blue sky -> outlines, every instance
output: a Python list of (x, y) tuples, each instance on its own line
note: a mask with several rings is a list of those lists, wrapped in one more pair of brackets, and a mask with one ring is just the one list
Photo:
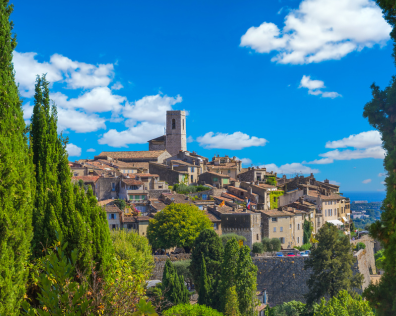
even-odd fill
[(91, 158), (103, 150), (148, 150), (147, 140), (162, 135), (166, 110), (186, 110), (189, 114), (187, 119), (188, 149), (210, 158), (217, 154), (244, 157), (245, 166), (266, 166), (276, 172), (289, 174), (314, 172), (319, 180), (327, 178), (340, 184), (343, 191), (383, 191), (384, 170), (381, 162), (384, 154), (379, 136), (362, 116), (363, 107), (371, 98), (370, 85), (374, 82), (385, 88), (395, 71), (391, 56), (392, 44), (388, 36), (390, 28), (383, 19), (379, 8), (370, 0), (194, 1), (108, 1), (33, 1), (21, 0), (14, 3), (13, 19), (18, 40), (14, 61), (16, 76), (24, 100), (25, 120), (31, 116), (35, 75), (45, 73), (52, 83), (51, 96), (58, 106), (60, 128), (69, 138), (70, 159)]

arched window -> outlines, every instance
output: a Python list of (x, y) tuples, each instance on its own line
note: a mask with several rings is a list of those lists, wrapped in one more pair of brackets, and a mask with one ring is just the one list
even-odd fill
[(176, 129), (176, 126), (175, 119), (172, 119), (172, 129)]
[(185, 129), (184, 120), (183, 118), (183, 131)]

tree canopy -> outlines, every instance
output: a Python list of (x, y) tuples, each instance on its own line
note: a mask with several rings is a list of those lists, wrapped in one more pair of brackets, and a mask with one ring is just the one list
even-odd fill
[(164, 312), (163, 313), (164, 316), (175, 316), (173, 315), (182, 316), (223, 316), (223, 314), (214, 309), (211, 308), (204, 305), (194, 304), (195, 305), (185, 304), (180, 304), (182, 305), (177, 305), (169, 309)]
[(0, 271), (0, 315), (19, 315), (19, 307), (25, 293), (25, 287), (28, 271), (25, 266), (29, 256), (32, 234), (32, 214), (34, 185), (32, 155), (29, 151), (22, 108), (22, 102), (18, 94), (18, 88), (15, 81), (13, 63), (13, 52), (16, 46), (16, 36), (12, 34), (13, 26), (10, 17), (14, 7), (8, 4), (8, 0), (0, 0), (0, 7), (0, 133)]
[(335, 297), (341, 290), (349, 290), (360, 287), (363, 277), (360, 273), (353, 275), (352, 267), (356, 259), (353, 256), (350, 242), (348, 236), (341, 234), (337, 227), (330, 223), (326, 222), (319, 230), (315, 237), (318, 241), (317, 247), (312, 250), (308, 260), (305, 261), (305, 268), (312, 268), (312, 273), (307, 283), (309, 291), (306, 295), (307, 304), (311, 305), (316, 301), (325, 296)]
[(212, 223), (203, 211), (199, 210), (195, 205), (179, 204), (172, 203), (156, 214), (149, 224), (147, 230), (147, 236), (153, 249), (168, 249), (174, 247), (192, 247), (195, 239), (196, 239), (202, 230), (212, 228)]

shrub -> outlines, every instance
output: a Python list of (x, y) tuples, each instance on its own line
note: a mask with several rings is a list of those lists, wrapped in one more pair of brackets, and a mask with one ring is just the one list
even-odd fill
[(264, 252), (264, 245), (260, 242), (255, 242), (253, 245), (253, 247), (252, 252), (254, 253), (258, 253), (260, 254)]
[(244, 236), (238, 235), (234, 233), (230, 233), (228, 234), (224, 234), (220, 236), (220, 238), (223, 244), (224, 247), (227, 242), (227, 241), (233, 238), (234, 238), (238, 241), (242, 241), (241, 240), (245, 242), (247, 241), (245, 237)]
[(214, 309), (211, 308), (204, 305), (194, 304), (195, 305), (185, 304), (181, 304), (179, 305), (173, 306), (173, 307), (167, 310), (162, 314), (165, 316), (175, 316), (173, 315), (182, 316), (223, 316), (223, 314)]
[(277, 238), (273, 238), (271, 239), (267, 238), (263, 238), (262, 241), (263, 247), (263, 251), (266, 252), (275, 252), (280, 251), (281, 247), (281, 243), (279, 239)]
[(357, 250), (355, 251), (359, 251), (361, 249), (365, 249), (366, 247), (366, 245), (362, 242), (358, 242), (356, 245), (355, 249)]

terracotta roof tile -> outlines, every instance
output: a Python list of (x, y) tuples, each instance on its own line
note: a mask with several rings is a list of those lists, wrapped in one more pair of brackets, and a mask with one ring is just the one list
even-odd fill
[(112, 199), (108, 199), (100, 201), (99, 201), (96, 203), (100, 206), (103, 206), (109, 204), (109, 203), (113, 203), (115, 201)]
[(292, 216), (296, 215), (290, 212), (282, 211), (280, 211), (276, 209), (272, 209), (274, 210), (265, 210), (267, 211), (260, 210), (260, 212), (271, 217), (291, 216)]
[(113, 204), (108, 204), (104, 206), (106, 212), (120, 212), (118, 213), (122, 212), (118, 207), (117, 205)]
[(126, 178), (122, 179), (122, 182), (125, 184), (130, 185), (134, 185), (138, 186), (143, 185), (143, 182), (139, 181), (140, 180), (132, 179), (131, 179)]
[(80, 179), (84, 181), (84, 183), (87, 182), (93, 182), (93, 183), (97, 181), (99, 178), (99, 176), (74, 176), (73, 175), (72, 180), (76, 180), (76, 181), (80, 180)]
[(97, 156), (94, 157), (96, 158), (103, 157), (120, 158), (157, 158), (166, 151), (164, 150), (159, 150), (157, 151), (126, 151), (106, 152), (102, 152)]
[(214, 175), (225, 178), (229, 178), (231, 177), (223, 174), (222, 174), (211, 171), (207, 171), (207, 172), (201, 174), (205, 174), (206, 173)]

